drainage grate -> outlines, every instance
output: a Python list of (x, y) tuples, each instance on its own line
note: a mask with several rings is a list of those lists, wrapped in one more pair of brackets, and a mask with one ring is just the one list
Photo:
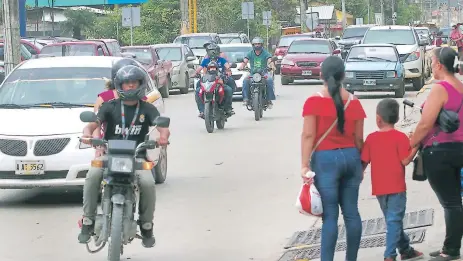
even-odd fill
[[(434, 209), (426, 209), (424, 210), (416, 211), (414, 212), (406, 213), (403, 221), (404, 229), (410, 229), (424, 227), (433, 225)], [(321, 239), (321, 228), (316, 228), (306, 231), (295, 232), (292, 237), (284, 248), (286, 249), (297, 246), (319, 244)], [(365, 220), (362, 223), (362, 237), (376, 235), (386, 233), (386, 227), (384, 218), (377, 218), (373, 219)], [(338, 227), (338, 240), (340, 241), (345, 240), (346, 236), (344, 224)]]
[[(278, 261), (310, 260), (315, 259), (320, 257), (320, 245), (316, 245), (314, 246), (305, 246), (287, 250), (280, 258)], [(381, 247), (385, 246), (386, 238), (386, 234), (374, 236), (366, 237), (361, 239), (360, 248), (368, 248)], [(426, 229), (419, 229), (412, 231), (408, 231), (404, 232), (410, 237), (410, 244), (422, 243), (425, 237)], [(347, 247), (345, 240), (336, 244), (336, 251), (345, 251)]]

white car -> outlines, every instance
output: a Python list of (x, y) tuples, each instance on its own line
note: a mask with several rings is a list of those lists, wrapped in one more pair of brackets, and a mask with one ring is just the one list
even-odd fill
[(425, 46), (427, 45), (427, 41), (420, 39), (416, 31), (411, 26), (393, 25), (391, 26), (377, 26), (369, 28), (364, 37), (362, 43), (367, 44), (373, 44), (386, 43), (395, 45), (403, 62), (405, 69), (405, 79), (412, 82), (414, 90), (420, 90), (424, 84), (429, 64), (426, 60), (425, 55)]
[(237, 87), (234, 93), (234, 95), (238, 96), (242, 96), (242, 92), (243, 84), (244, 79), (248, 78), (250, 74), (248, 71), (240, 71), (236, 68), (240, 67), (242, 61), (249, 52), (252, 51), (252, 45), (249, 43), (235, 43), (231, 44), (220, 44), (220, 49), (225, 55), (228, 61), (228, 62), (232, 64), (232, 77), (235, 81)]
[[(95, 150), (89, 146), (80, 143), (79, 138), (85, 125), (80, 119), (79, 114), (84, 111), (93, 111), (93, 106), (98, 94), (103, 91), (107, 80), (111, 77), (111, 68), (112, 64), (123, 57), (97, 56), (88, 57), (80, 56), (56, 57), (30, 60), (19, 65), (7, 76), (0, 88), (0, 116), (7, 124), (0, 125), (0, 188), (9, 189), (16, 189), (40, 187), (83, 186), (86, 174), (95, 155)], [(148, 151), (147, 156), (149, 160), (155, 162), (156, 166), (152, 171), (157, 183), (165, 182), (167, 168), (167, 149), (156, 149)], [(152, 81), (147, 76), (149, 84), (147, 94), (149, 102), (153, 102), (160, 112), (164, 114), (164, 102)], [(153, 130), (151, 139), (157, 139), (159, 132)]]

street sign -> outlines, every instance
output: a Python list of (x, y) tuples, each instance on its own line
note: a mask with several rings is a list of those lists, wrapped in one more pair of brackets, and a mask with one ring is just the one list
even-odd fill
[(358, 25), (363, 25), (363, 18), (356, 18), (356, 20), (355, 24)]
[(271, 24), (271, 11), (264, 11), (262, 12), (263, 16), (263, 25), (270, 26)]
[(242, 19), (248, 19), (246, 20), (253, 19), (254, 19), (254, 3), (252, 2), (242, 2)]
[(310, 13), (306, 13), (306, 25), (309, 30), (312, 31), (316, 28), (318, 27), (319, 23), (319, 13), (317, 12), (314, 12)]
[(140, 7), (124, 7), (126, 8), (122, 8), (122, 26), (125, 27), (134, 27), (141, 26), (141, 12)]
[(375, 23), (376, 25), (380, 25), (384, 24), (382, 22), (382, 14), (380, 13), (375, 13)]

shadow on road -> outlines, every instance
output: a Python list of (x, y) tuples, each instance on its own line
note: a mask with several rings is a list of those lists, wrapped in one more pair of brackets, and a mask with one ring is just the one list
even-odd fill
[(44, 189), (40, 188), (25, 190), (1, 190), (0, 199), (0, 207), (4, 208), (15, 207), (30, 207), (45, 206), (56, 207), (56, 205), (78, 206), (82, 206), (82, 187), (75, 188), (46, 188)]

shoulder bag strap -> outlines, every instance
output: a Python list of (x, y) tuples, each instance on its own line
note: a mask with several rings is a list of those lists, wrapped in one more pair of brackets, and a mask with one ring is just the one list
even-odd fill
[[(312, 150), (312, 155), (314, 152), (325, 138), (326, 138), (333, 128), (334, 128), (338, 121), (337, 117), (336, 119), (323, 135), (320, 138), (315, 145)], [(344, 107), (344, 110), (346, 110), (350, 103), (353, 98), (353, 95), (351, 94), (349, 94), (349, 97)]]

